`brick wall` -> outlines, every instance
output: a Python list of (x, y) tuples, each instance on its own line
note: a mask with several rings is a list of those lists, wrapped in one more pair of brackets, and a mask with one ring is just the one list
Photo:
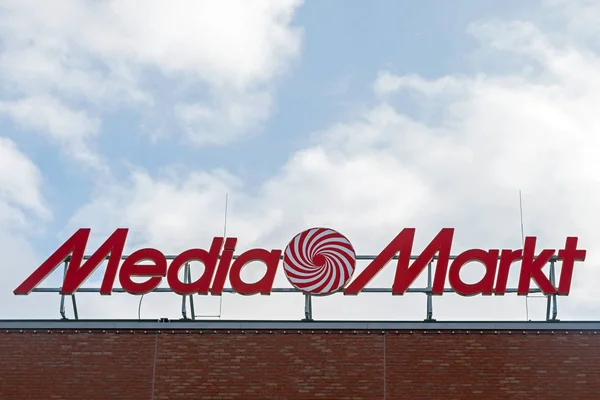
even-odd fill
[(12, 400), (27, 399), (185, 399), (189, 398), (250, 399), (519, 399), (600, 399), (600, 336), (594, 332), (541, 332), (503, 331), (495, 332), (405, 331), (317, 332), (221, 331), (217, 332), (127, 331), (4, 331), (0, 333), (0, 399)]

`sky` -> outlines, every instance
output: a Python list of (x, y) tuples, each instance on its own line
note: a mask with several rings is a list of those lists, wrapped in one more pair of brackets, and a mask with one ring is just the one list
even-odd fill
[[(416, 228), (415, 252), (423, 248), (444, 227), (456, 228), (452, 254), (471, 248), (519, 248), (522, 243), (519, 196), (521, 190), (524, 234), (538, 236), (538, 247), (561, 249), (567, 236), (577, 236), (588, 257), (576, 265), (571, 294), (557, 298), (560, 320), (594, 320), (600, 315), (600, 218), (595, 210), (600, 202), (599, 115), (600, 89), (600, 4), (591, 0), (578, 0), (369, 2), (340, 0), (303, 2), (299, 0), (146, 1), (143, 8), (124, 0), (0, 0), (0, 318), (58, 318), (60, 298), (57, 294), (14, 295), (12, 291), (79, 227), (92, 228), (88, 255), (118, 227), (129, 227), (128, 251), (150, 246), (172, 255), (193, 247), (207, 248), (215, 235), (237, 236), (239, 251), (256, 247), (283, 249), (295, 234), (313, 226), (329, 227), (347, 236), (358, 254), (377, 254), (405, 227)], [(364, 294), (352, 298), (337, 294), (313, 300), (314, 319), (419, 320), (425, 318), (425, 295), (415, 293), (402, 296)], [(545, 318), (545, 298), (516, 296), (468, 297), (446, 294), (432, 300), (436, 320), (539, 320)], [(245, 296), (228, 294), (222, 297), (194, 296), (196, 314), (231, 319), (302, 319), (303, 295)], [(123, 294), (106, 295), (78, 293), (79, 318), (138, 318), (139, 297)], [(139, 312), (142, 318), (181, 318), (181, 297), (171, 293), (146, 294)], [(390, 263), (369, 286), (391, 287), (394, 271)], [(474, 262), (463, 269), (465, 281), (477, 282), (484, 268)], [(243, 279), (258, 279), (264, 271), (256, 262), (243, 270)], [(62, 277), (58, 269), (42, 285), (58, 287)], [(99, 286), (103, 270), (98, 271), (84, 285)], [(290, 287), (280, 269), (275, 282), (277, 287)], [(194, 277), (202, 275), (202, 264), (192, 264)], [(516, 286), (517, 270), (508, 281)]]

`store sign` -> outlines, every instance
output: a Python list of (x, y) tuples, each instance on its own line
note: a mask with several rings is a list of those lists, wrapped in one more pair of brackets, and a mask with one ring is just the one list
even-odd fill
[[(168, 264), (163, 253), (159, 249), (146, 248), (135, 251), (120, 263), (129, 229), (120, 228), (116, 230), (87, 260), (83, 259), (91, 229), (80, 229), (67, 240), (13, 292), (17, 295), (27, 295), (70, 256), (61, 294), (74, 294), (110, 254), (100, 291), (104, 295), (111, 295), (116, 278), (126, 292), (138, 295), (151, 292), (166, 278), (168, 284), (177, 294), (222, 294), (227, 277), (234, 291), (242, 295), (270, 294), (281, 258), (284, 273), (292, 285), (304, 293), (322, 295), (342, 292), (347, 295), (357, 295), (394, 257), (398, 256), (394, 280), (390, 282), (393, 294), (402, 295), (436, 256), (432, 294), (442, 295), (447, 282), (460, 296), (505, 294), (509, 273), (514, 263), (520, 263), (518, 294), (527, 295), (532, 281), (546, 294), (568, 295), (570, 291), (575, 262), (585, 260), (587, 250), (577, 249), (578, 237), (567, 237), (563, 249), (543, 249), (536, 252), (536, 237), (526, 237), (523, 249), (469, 249), (450, 259), (454, 228), (445, 228), (439, 232), (416, 259), (411, 260), (415, 228), (405, 228), (351, 281), (355, 271), (356, 255), (351, 242), (338, 232), (325, 228), (311, 228), (296, 235), (284, 250), (251, 249), (234, 257), (237, 238), (214, 237), (208, 249), (196, 248), (184, 251)], [(192, 283), (180, 281), (179, 271), (187, 262), (200, 261), (205, 267), (202, 276)], [(477, 283), (467, 283), (462, 280), (460, 274), (462, 268), (470, 262), (480, 262), (485, 268), (485, 275)], [(244, 282), (241, 277), (241, 269), (250, 262), (260, 262), (266, 265), (266, 273), (257, 282)], [(553, 259), (563, 263), (556, 287), (543, 272), (543, 267)]]

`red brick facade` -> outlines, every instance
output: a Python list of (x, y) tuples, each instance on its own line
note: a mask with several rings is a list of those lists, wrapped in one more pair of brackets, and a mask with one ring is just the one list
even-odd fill
[(600, 399), (600, 336), (596, 332), (502, 331), (479, 332), (423, 331), (342, 331), (315, 332), (225, 331), (213, 332), (187, 331), (71, 331), (1, 331), (0, 336), (0, 399), (90, 399), (238, 399), (462, 399)]

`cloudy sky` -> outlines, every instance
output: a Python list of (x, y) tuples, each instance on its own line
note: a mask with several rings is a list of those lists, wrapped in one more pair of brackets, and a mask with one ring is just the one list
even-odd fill
[[(79, 226), (93, 228), (88, 253), (118, 227), (129, 227), (128, 250), (150, 245), (171, 254), (193, 247), (208, 247), (213, 236), (223, 234), (226, 193), (228, 197), (227, 236), (238, 236), (239, 248), (284, 248), (293, 235), (311, 226), (326, 226), (346, 234), (359, 254), (377, 254), (404, 226), (417, 228), (416, 252), (443, 227), (456, 228), (453, 254), (468, 248), (520, 248), (519, 194), (522, 190), (524, 230), (546, 248), (561, 248), (567, 235), (580, 236), (580, 245), (588, 250), (587, 262), (576, 265), (571, 296), (558, 298), (560, 319), (597, 319), (600, 315), (600, 217), (596, 211), (600, 201), (600, 114), (597, 110), (600, 100), (600, 6), (596, 0), (422, 1), (303, 1), (298, 0), (146, 1), (143, 6), (127, 0), (0, 0), (0, 318), (58, 318), (60, 296), (52, 294), (13, 295), (12, 291)], [(314, 300), (314, 318), (419, 320), (425, 317), (425, 297), (421, 293), (402, 296), (363, 294), (355, 297), (331, 296)], [(544, 319), (546, 301), (538, 297), (462, 297), (446, 295), (434, 299), (434, 317), (439, 320), (480, 319)], [(195, 297), (196, 314), (233, 318), (303, 318), (303, 296), (302, 295)], [(81, 318), (138, 318), (138, 297), (127, 295), (78, 294), (77, 299)], [(153, 293), (143, 298), (141, 318), (181, 318), (181, 298), (174, 294)], [(390, 288), (394, 270), (391, 263), (370, 285)], [(474, 283), (483, 272), (475, 263), (464, 269), (465, 279)], [(260, 265), (250, 264), (243, 274), (249, 280), (262, 274)], [(60, 285), (59, 271), (43, 282), (46, 287)], [(95, 274), (85, 285), (98, 287), (102, 274)], [(288, 286), (281, 272), (275, 285)], [(194, 276), (199, 276), (203, 267), (194, 263)]]

